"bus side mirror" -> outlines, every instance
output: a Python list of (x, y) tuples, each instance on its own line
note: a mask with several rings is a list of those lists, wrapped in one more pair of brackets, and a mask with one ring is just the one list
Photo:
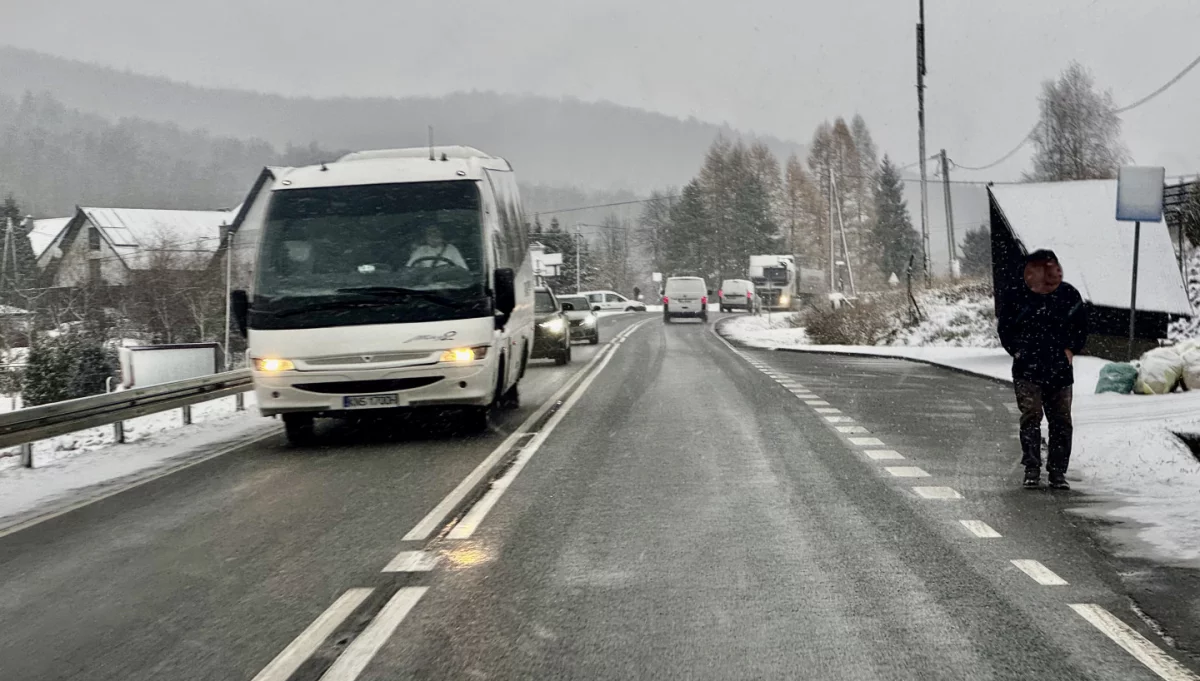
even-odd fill
[(499, 268), (494, 271), (495, 303), (496, 311), (506, 317), (515, 309), (516, 302), (515, 281), (515, 271), (511, 268)]
[(244, 290), (233, 290), (230, 294), (230, 305), (231, 315), (241, 335), (245, 338), (247, 335), (249, 304), (248, 292)]

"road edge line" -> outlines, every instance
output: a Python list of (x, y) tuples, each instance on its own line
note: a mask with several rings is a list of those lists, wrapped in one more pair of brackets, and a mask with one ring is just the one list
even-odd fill
[(304, 664), (320, 646), (373, 592), (373, 588), (353, 588), (347, 590), (298, 635), (251, 680), (254, 681), (286, 681)]
[(1101, 606), (1094, 604), (1069, 604), (1072, 610), (1150, 670), (1166, 681), (1200, 681), (1200, 677), (1172, 657), (1151, 641)]

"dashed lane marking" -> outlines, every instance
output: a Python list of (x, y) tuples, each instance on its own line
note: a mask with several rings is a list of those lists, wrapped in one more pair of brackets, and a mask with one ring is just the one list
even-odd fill
[(1145, 666), (1166, 681), (1200, 681), (1200, 677), (1186, 668), (1132, 628), (1099, 605), (1091, 604), (1070, 604), (1072, 609)]
[(388, 640), (402, 621), (427, 591), (428, 587), (403, 587), (395, 594), (366, 628), (350, 643), (325, 674), (321, 677), (321, 681), (352, 681), (358, 677), (378, 651)]
[(819, 407), (814, 409), (815, 412), (821, 414), (842, 414), (841, 410), (836, 408), (830, 407)]
[(969, 531), (978, 538), (999, 538), (1003, 536), (986, 523), (978, 520), (960, 520), (959, 522)]
[(837, 432), (845, 434), (867, 434), (870, 432), (866, 427), (855, 425), (850, 426), (836, 426)]
[(893, 450), (868, 450), (864, 453), (873, 460), (903, 460), (905, 457)]
[(848, 440), (856, 446), (884, 446), (883, 442), (877, 438), (871, 437), (853, 437)]
[(386, 572), (426, 572), (432, 570), (438, 562), (438, 555), (424, 551), (402, 551), (381, 571)]
[(831, 423), (852, 423), (853, 419), (849, 416), (827, 415), (822, 417), (828, 422)]
[(949, 487), (941, 486), (930, 486), (928, 487), (912, 487), (913, 492), (924, 499), (943, 500), (951, 500), (960, 499), (963, 497), (957, 491)]
[(817, 407), (822, 406), (829, 406), (829, 403), (827, 401), (816, 399), (806, 400), (805, 403), (809, 406)]
[(930, 474), (918, 467), (912, 466), (890, 466), (884, 468), (888, 473), (896, 477), (907, 477), (911, 478), (930, 477)]
[(283, 681), (291, 676), (343, 622), (374, 590), (368, 588), (354, 588), (345, 592), (302, 632), (261, 671), (254, 677), (252, 681)]
[(1009, 561), (1015, 566), (1039, 584), (1050, 586), (1063, 586), (1068, 585), (1068, 582), (1060, 577), (1038, 561), (1029, 559), (1016, 559)]

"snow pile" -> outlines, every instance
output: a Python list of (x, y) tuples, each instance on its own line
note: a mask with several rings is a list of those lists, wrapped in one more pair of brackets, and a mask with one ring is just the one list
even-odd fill
[(888, 344), (903, 346), (967, 347), (996, 348), (1001, 346), (996, 331), (994, 299), (990, 288), (979, 284), (965, 284), (946, 289), (928, 291), (918, 296), (918, 303), (924, 319), (915, 326), (900, 328)]
[(801, 347), (810, 345), (811, 341), (804, 329), (794, 325), (794, 317), (781, 313), (757, 316), (745, 314), (730, 318), (719, 326), (720, 333), (731, 340), (751, 346), (772, 348), (783, 347)]
[(1189, 319), (1180, 319), (1170, 325), (1169, 332), (1169, 340), (1178, 341), (1191, 338), (1200, 338), (1200, 247), (1193, 252), (1187, 265), (1186, 274), (1186, 281), (1189, 297), (1196, 315)]

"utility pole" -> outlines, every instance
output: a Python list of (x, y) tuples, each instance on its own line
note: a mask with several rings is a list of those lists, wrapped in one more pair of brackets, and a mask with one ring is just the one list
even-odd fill
[(942, 148), (940, 152), (941, 169), (943, 180), (945, 211), (947, 227), (949, 262), (949, 271), (952, 279), (956, 278), (955, 264), (957, 260), (957, 248), (953, 216), (951, 189), (949, 174), (949, 164), (946, 150)]
[(576, 293), (581, 292), (580, 253), (580, 242), (581, 240), (580, 223), (576, 223), (575, 226), (576, 255), (575, 259), (576, 281)]
[(928, 222), (927, 162), (926, 153), (925, 126), (924, 91), (924, 78), (926, 74), (925, 55), (924, 0), (919, 0), (919, 22), (917, 26), (917, 80), (919, 136), (921, 211), (921, 224), (923, 244), (923, 260), (926, 283), (930, 284), (931, 278), (930, 253), (931, 249)]
[(833, 186), (833, 176), (832, 165), (828, 170), (828, 177), (829, 189), (828, 193), (829, 231), (829, 261), (830, 293), (836, 292), (836, 262), (834, 240), (834, 209)]

